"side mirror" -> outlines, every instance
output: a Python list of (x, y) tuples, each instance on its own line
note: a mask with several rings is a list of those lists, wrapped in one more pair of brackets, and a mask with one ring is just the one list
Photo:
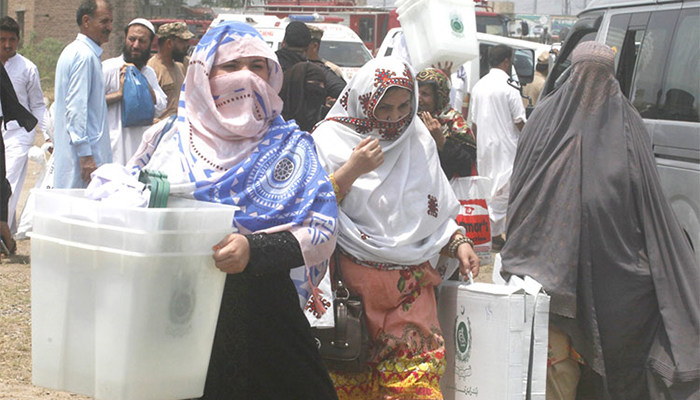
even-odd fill
[(518, 77), (519, 82), (524, 85), (532, 82), (534, 78), (535, 66), (536, 60), (534, 50), (526, 49), (516, 49), (513, 55), (513, 67)]
[(511, 78), (509, 78), (507, 82), (509, 86), (510, 86), (516, 89), (520, 93), (521, 97), (527, 100), (529, 104), (525, 107), (526, 111), (526, 116), (528, 119), (530, 115), (534, 109), (534, 106), (532, 102), (532, 98), (529, 96), (523, 94), (522, 91), (522, 87), (521, 83)]
[(525, 21), (521, 21), (521, 36), (528, 36), (529, 34), (529, 24)]

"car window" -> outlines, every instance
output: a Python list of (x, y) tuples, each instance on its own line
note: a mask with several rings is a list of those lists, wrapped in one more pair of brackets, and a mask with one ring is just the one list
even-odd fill
[(652, 14), (642, 40), (637, 61), (636, 71), (630, 97), (633, 104), (644, 118), (659, 118), (659, 103), (662, 87), (662, 79), (668, 54), (679, 13), (678, 10), (656, 12)]
[[(530, 49), (521, 49), (515, 48), (513, 56), (513, 68), (514, 68), (519, 80), (523, 85), (531, 82), (534, 74), (534, 50)], [(479, 48), (480, 78), (489, 73), (490, 69), (488, 58), (489, 50), (495, 46), (491, 44), (481, 43)]]
[(616, 75), (620, 83), (621, 89), (624, 95), (629, 98), (629, 96), (635, 65), (639, 55), (640, 46), (646, 30), (640, 29), (630, 29), (625, 34), (622, 46), (615, 57), (618, 58), (617, 73)]
[(476, 17), (477, 32), (503, 36), (508, 36), (507, 34), (506, 25), (501, 17), (495, 16), (488, 16), (480, 15)]
[(362, 43), (352, 42), (344, 42), (330, 41), (322, 40), (319, 52), (320, 57), (333, 63), (341, 67), (362, 67), (366, 62), (371, 60), (372, 56)]
[(365, 17), (363, 18), (359, 18), (358, 23), (358, 35), (363, 42), (372, 42), (374, 39), (374, 18), (370, 17)]
[(617, 70), (619, 64), (619, 60), (623, 43), (625, 39), (627, 29), (630, 20), (631, 14), (619, 14), (611, 17), (605, 44), (612, 48), (615, 53), (615, 69)]
[(674, 40), (671, 46), (665, 80), (662, 91), (662, 101), (660, 107), (660, 119), (700, 122), (700, 50), (696, 39), (700, 36), (700, 9), (694, 8), (688, 10), (684, 10), (679, 20)]
[(519, 80), (523, 85), (532, 82), (534, 74), (534, 58), (535, 60), (534, 50), (528, 49), (515, 49), (513, 57), (513, 65), (515, 69), (518, 76)]

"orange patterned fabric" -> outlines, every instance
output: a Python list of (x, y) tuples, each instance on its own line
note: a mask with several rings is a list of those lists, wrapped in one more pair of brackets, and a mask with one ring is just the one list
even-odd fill
[(567, 359), (571, 359), (581, 364), (585, 364), (583, 357), (575, 350), (571, 344), (571, 341), (568, 335), (555, 326), (550, 323), (548, 337), (549, 337), (548, 350), (548, 357), (547, 364), (549, 367)]
[(371, 350), (371, 361), (366, 371), (359, 373), (348, 373), (330, 372), (340, 400), (393, 400), (408, 399), (423, 400), (442, 399), (439, 382), (445, 368), (444, 354), (444, 342), (439, 326), (434, 288), (441, 280), (439, 275), (427, 262), (405, 270), (377, 270), (356, 264), (346, 257), (341, 257), (340, 262), (345, 282), (353, 294), (359, 294), (363, 299), (368, 330), (372, 341)]

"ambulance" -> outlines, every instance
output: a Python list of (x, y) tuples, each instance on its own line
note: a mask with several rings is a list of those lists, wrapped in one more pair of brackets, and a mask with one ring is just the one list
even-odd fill
[(370, 52), (356, 33), (346, 26), (334, 23), (326, 22), (332, 18), (320, 16), (309, 16), (295, 15), (285, 18), (267, 15), (243, 14), (219, 14), (213, 21), (211, 26), (215, 26), (222, 21), (237, 21), (246, 23), (256, 28), (274, 51), (280, 49), (284, 36), (286, 27), (290, 22), (297, 20), (318, 27), (324, 31), (319, 52), (320, 57), (339, 66), (343, 74), (344, 79), (349, 82), (355, 74), (365, 63), (373, 58)]

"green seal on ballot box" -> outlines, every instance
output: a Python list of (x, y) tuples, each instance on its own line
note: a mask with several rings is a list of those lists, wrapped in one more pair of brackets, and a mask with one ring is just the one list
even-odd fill
[(464, 24), (460, 15), (455, 13), (454, 13), (450, 15), (451, 22), (450, 20), (450, 25), (454, 33), (458, 34), (458, 35), (463, 33), (464, 31)]
[(456, 353), (456, 360), (463, 362), (468, 362), (470, 357), (471, 343), (471, 326), (469, 318), (462, 319), (457, 317), (455, 321), (455, 326), (454, 337)]

